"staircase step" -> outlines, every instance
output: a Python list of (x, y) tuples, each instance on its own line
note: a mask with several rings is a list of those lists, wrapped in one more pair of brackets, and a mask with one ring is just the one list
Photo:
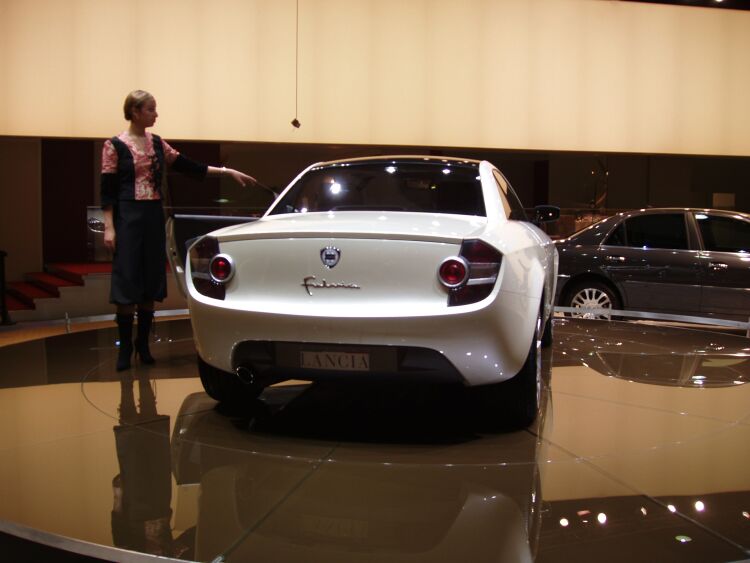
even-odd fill
[(33, 310), (34, 308), (14, 298), (12, 295), (6, 294), (6, 307), (9, 312), (14, 311), (29, 310)]
[[(110, 314), (113, 308), (109, 302), (111, 263), (62, 264), (53, 263), (49, 271), (45, 265), (48, 274), (68, 280), (74, 284), (85, 283), (77, 289), (70, 288), (63, 290), (59, 288), (59, 297), (36, 284), (25, 281), (14, 281), (6, 284), (6, 303), (12, 320), (18, 322), (55, 320), (67, 317), (72, 318)], [(184, 298), (180, 295), (174, 275), (167, 275), (170, 296), (161, 304), (160, 309), (184, 309), (187, 305)], [(61, 270), (67, 271), (72, 280), (55, 272)]]
[(42, 289), (52, 294), (56, 297), (60, 296), (59, 287), (70, 287), (83, 285), (83, 282), (78, 283), (55, 275), (44, 272), (33, 272), (25, 275), (25, 281)]
[(34, 299), (45, 298), (54, 298), (55, 295), (39, 287), (27, 282), (9, 282), (6, 287), (6, 293), (33, 309), (35, 309)]
[(91, 263), (54, 263), (45, 265), (45, 269), (48, 273), (67, 280), (79, 285), (83, 285), (83, 277), (89, 274), (110, 274), (112, 267), (111, 262), (93, 262)]
[(79, 263), (75, 264), (57, 263), (45, 266), (46, 272), (34, 272), (25, 274), (25, 280), (6, 283), (6, 303), (8, 303), (8, 310), (36, 310), (35, 299), (41, 299), (60, 298), (60, 287), (84, 286), (84, 276), (89, 274), (106, 273), (111, 273), (111, 263)]

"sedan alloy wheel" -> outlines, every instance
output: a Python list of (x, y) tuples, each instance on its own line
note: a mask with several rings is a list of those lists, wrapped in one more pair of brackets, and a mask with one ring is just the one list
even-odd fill
[[(613, 294), (611, 290), (602, 284), (593, 282), (577, 286), (570, 294), (567, 305), (568, 307), (584, 309), (600, 309), (611, 310), (620, 308), (619, 299)], [(611, 320), (611, 314), (607, 313), (601, 314), (593, 313), (589, 313), (573, 314), (573, 316), (590, 319), (602, 319)]]

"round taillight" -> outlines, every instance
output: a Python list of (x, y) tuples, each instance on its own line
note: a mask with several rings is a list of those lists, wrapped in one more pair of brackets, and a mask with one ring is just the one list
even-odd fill
[(222, 254), (220, 254), (213, 257), (210, 262), (209, 269), (212, 280), (219, 283), (225, 283), (230, 280), (234, 272), (233, 262), (229, 256)]
[(468, 264), (462, 257), (451, 257), (444, 260), (440, 266), (438, 273), (438, 277), (443, 285), (449, 288), (455, 288), (461, 286), (467, 279), (469, 272)]

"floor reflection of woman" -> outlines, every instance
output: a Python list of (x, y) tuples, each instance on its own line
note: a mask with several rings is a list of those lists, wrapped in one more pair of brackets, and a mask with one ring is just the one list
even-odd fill
[(128, 377), (121, 380), (121, 400), (119, 412), (119, 425), (114, 427), (116, 448), (120, 472), (113, 480), (114, 503), (111, 518), (113, 541), (117, 547), (155, 555), (189, 557), (194, 548), (190, 530), (174, 540), (171, 525), (171, 506), (172, 490), (170, 444), (169, 434), (170, 420), (168, 416), (157, 414), (156, 400), (151, 383), (146, 376), (138, 377), (139, 408), (136, 407), (132, 378)]

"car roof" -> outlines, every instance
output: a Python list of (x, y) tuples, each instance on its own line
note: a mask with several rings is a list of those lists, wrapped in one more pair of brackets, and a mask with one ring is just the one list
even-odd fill
[(620, 212), (605, 218), (584, 228), (560, 241), (574, 240), (580, 244), (599, 244), (605, 235), (611, 231), (614, 226), (623, 220), (632, 216), (669, 213), (682, 213), (686, 212), (697, 213), (704, 212), (719, 215), (739, 217), (750, 221), (750, 214), (737, 211), (707, 208), (687, 207), (660, 207), (656, 208), (643, 208)]
[(658, 213), (673, 212), (707, 212), (723, 214), (732, 214), (741, 215), (746, 218), (750, 218), (750, 214), (743, 212), (731, 210), (700, 207), (650, 207), (648, 208), (635, 209), (619, 213), (616, 215), (625, 215)]
[(343, 164), (376, 163), (379, 162), (415, 162), (447, 163), (477, 166), (482, 162), (479, 160), (455, 157), (428, 155), (381, 155), (379, 156), (374, 156), (350, 158), (319, 162), (314, 165), (315, 167), (332, 166)]

